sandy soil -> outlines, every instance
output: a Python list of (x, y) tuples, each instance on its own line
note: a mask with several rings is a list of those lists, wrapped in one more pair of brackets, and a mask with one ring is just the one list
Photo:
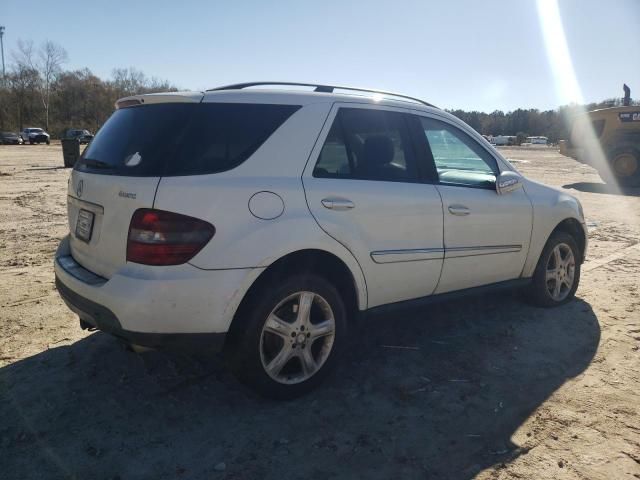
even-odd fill
[[(0, 477), (9, 479), (36, 478), (119, 479), (288, 478), (448, 478), (613, 479), (640, 478), (640, 189), (618, 192), (602, 184), (595, 172), (546, 148), (503, 150), (526, 175), (566, 189), (580, 198), (591, 226), (590, 249), (576, 301), (554, 310), (535, 309), (520, 302), (515, 296), (483, 297), (370, 320), (358, 329), (340, 371), (314, 394), (291, 403), (275, 403), (256, 398), (237, 383), (218, 360), (154, 352), (138, 355), (127, 351), (108, 335), (82, 332), (75, 317), (57, 296), (53, 282), (52, 257), (58, 241), (66, 233), (65, 192), (69, 171), (63, 169), (60, 146), (0, 147)], [(381, 345), (405, 346), (411, 349), (387, 348)]]

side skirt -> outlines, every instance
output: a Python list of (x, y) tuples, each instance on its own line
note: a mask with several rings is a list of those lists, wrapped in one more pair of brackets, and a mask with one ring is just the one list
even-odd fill
[(361, 316), (372, 316), (383, 315), (405, 309), (415, 309), (425, 307), (435, 303), (444, 302), (470, 296), (486, 294), (507, 290), (511, 290), (529, 285), (533, 279), (529, 278), (520, 278), (518, 279), (510, 280), (456, 291), (433, 295), (377, 306), (362, 312)]

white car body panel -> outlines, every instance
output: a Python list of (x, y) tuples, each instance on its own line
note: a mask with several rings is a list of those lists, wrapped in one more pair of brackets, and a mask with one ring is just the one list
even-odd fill
[[(340, 244), (324, 233), (309, 214), (299, 178), (270, 179), (266, 184), (263, 179), (231, 178), (222, 173), (210, 176), (163, 178), (156, 200), (155, 208), (170, 210), (179, 213), (186, 213), (208, 221), (216, 227), (216, 234), (206, 247), (189, 261), (192, 265), (205, 270), (215, 270), (266, 267), (286, 255), (302, 250), (321, 250), (335, 255), (345, 263), (351, 272), (357, 287), (359, 307), (363, 310), (367, 308), (367, 289), (363, 274), (354, 256)], [(265, 190), (265, 186), (283, 199), (284, 212), (274, 220), (259, 219), (250, 212), (248, 202), (255, 193)], [(182, 195), (187, 184), (190, 192), (188, 197)]]
[[(392, 182), (375, 182), (305, 177), (305, 188), (310, 209), (319, 224), (327, 234), (348, 248), (358, 260), (366, 277), (369, 299), (368, 308), (425, 296), (432, 294), (438, 282), (442, 265), (442, 206), (440, 198), (433, 185)], [(352, 209), (343, 211), (326, 209), (322, 204), (322, 199), (347, 198), (356, 206)]]
[[(505, 195), (499, 195), (493, 190), (455, 186), (438, 185), (437, 189), (441, 194), (444, 207), (444, 244), (446, 250), (443, 269), (436, 293), (441, 293), (519, 278), (521, 274), (528, 251), (532, 225), (532, 206), (524, 190), (520, 189)], [(464, 207), (468, 209), (467, 215), (451, 214), (449, 208)]]

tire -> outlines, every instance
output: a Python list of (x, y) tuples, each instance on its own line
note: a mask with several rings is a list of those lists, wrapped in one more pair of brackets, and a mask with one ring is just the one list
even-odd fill
[[(623, 146), (611, 150), (607, 155), (611, 171), (611, 175), (606, 172), (600, 174), (604, 181), (610, 180), (612, 176), (619, 185), (624, 186), (640, 186), (640, 152), (635, 148), (628, 146)], [(609, 177), (608, 179), (603, 177)]]
[[(551, 235), (544, 248), (540, 257), (533, 276), (531, 285), (524, 292), (528, 301), (534, 305), (542, 307), (555, 307), (568, 302), (573, 299), (580, 280), (580, 263), (582, 255), (574, 238), (565, 232), (556, 232)], [(559, 250), (561, 258), (561, 263), (568, 262), (565, 267), (556, 268), (556, 254)], [(560, 283), (560, 291), (557, 290), (557, 283)]]
[(50, 145), (50, 140), (47, 140), (46, 143), (48, 145)]
[[(225, 353), (232, 370), (238, 379), (263, 396), (274, 399), (292, 399), (307, 393), (318, 386), (334, 368), (346, 342), (347, 326), (345, 305), (336, 288), (323, 277), (312, 274), (294, 274), (279, 282), (262, 282), (263, 288), (244, 303), (236, 318), (232, 329), (230, 345)], [(300, 301), (312, 306), (308, 309), (300, 308)], [(304, 314), (306, 310), (310, 312), (307, 321)], [(321, 335), (313, 339), (313, 332)]]
[(29, 144), (32, 145), (34, 144), (34, 141), (33, 140), (29, 140)]

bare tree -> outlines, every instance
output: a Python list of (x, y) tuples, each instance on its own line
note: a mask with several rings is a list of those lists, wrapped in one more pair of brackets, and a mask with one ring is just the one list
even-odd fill
[(112, 70), (113, 84), (114, 88), (120, 97), (133, 95), (146, 92), (145, 91), (148, 81), (144, 73), (132, 67), (127, 68), (116, 68)]
[(18, 40), (18, 50), (12, 53), (13, 58), (16, 65), (16, 70), (31, 70), (37, 72), (38, 76), (38, 89), (44, 111), (45, 130), (49, 130), (49, 116), (51, 92), (51, 88), (57, 75), (61, 72), (61, 68), (68, 58), (66, 50), (58, 44), (48, 40), (43, 43), (38, 50), (36, 55), (32, 41), (26, 41)]
[(59, 45), (47, 39), (41, 47), (39, 51), (39, 59), (37, 63), (38, 70), (41, 76), (42, 84), (41, 93), (42, 101), (45, 112), (45, 121), (46, 129), (49, 130), (49, 111), (51, 91), (51, 87), (56, 77), (61, 72), (61, 66), (66, 62), (68, 58), (66, 50)]

